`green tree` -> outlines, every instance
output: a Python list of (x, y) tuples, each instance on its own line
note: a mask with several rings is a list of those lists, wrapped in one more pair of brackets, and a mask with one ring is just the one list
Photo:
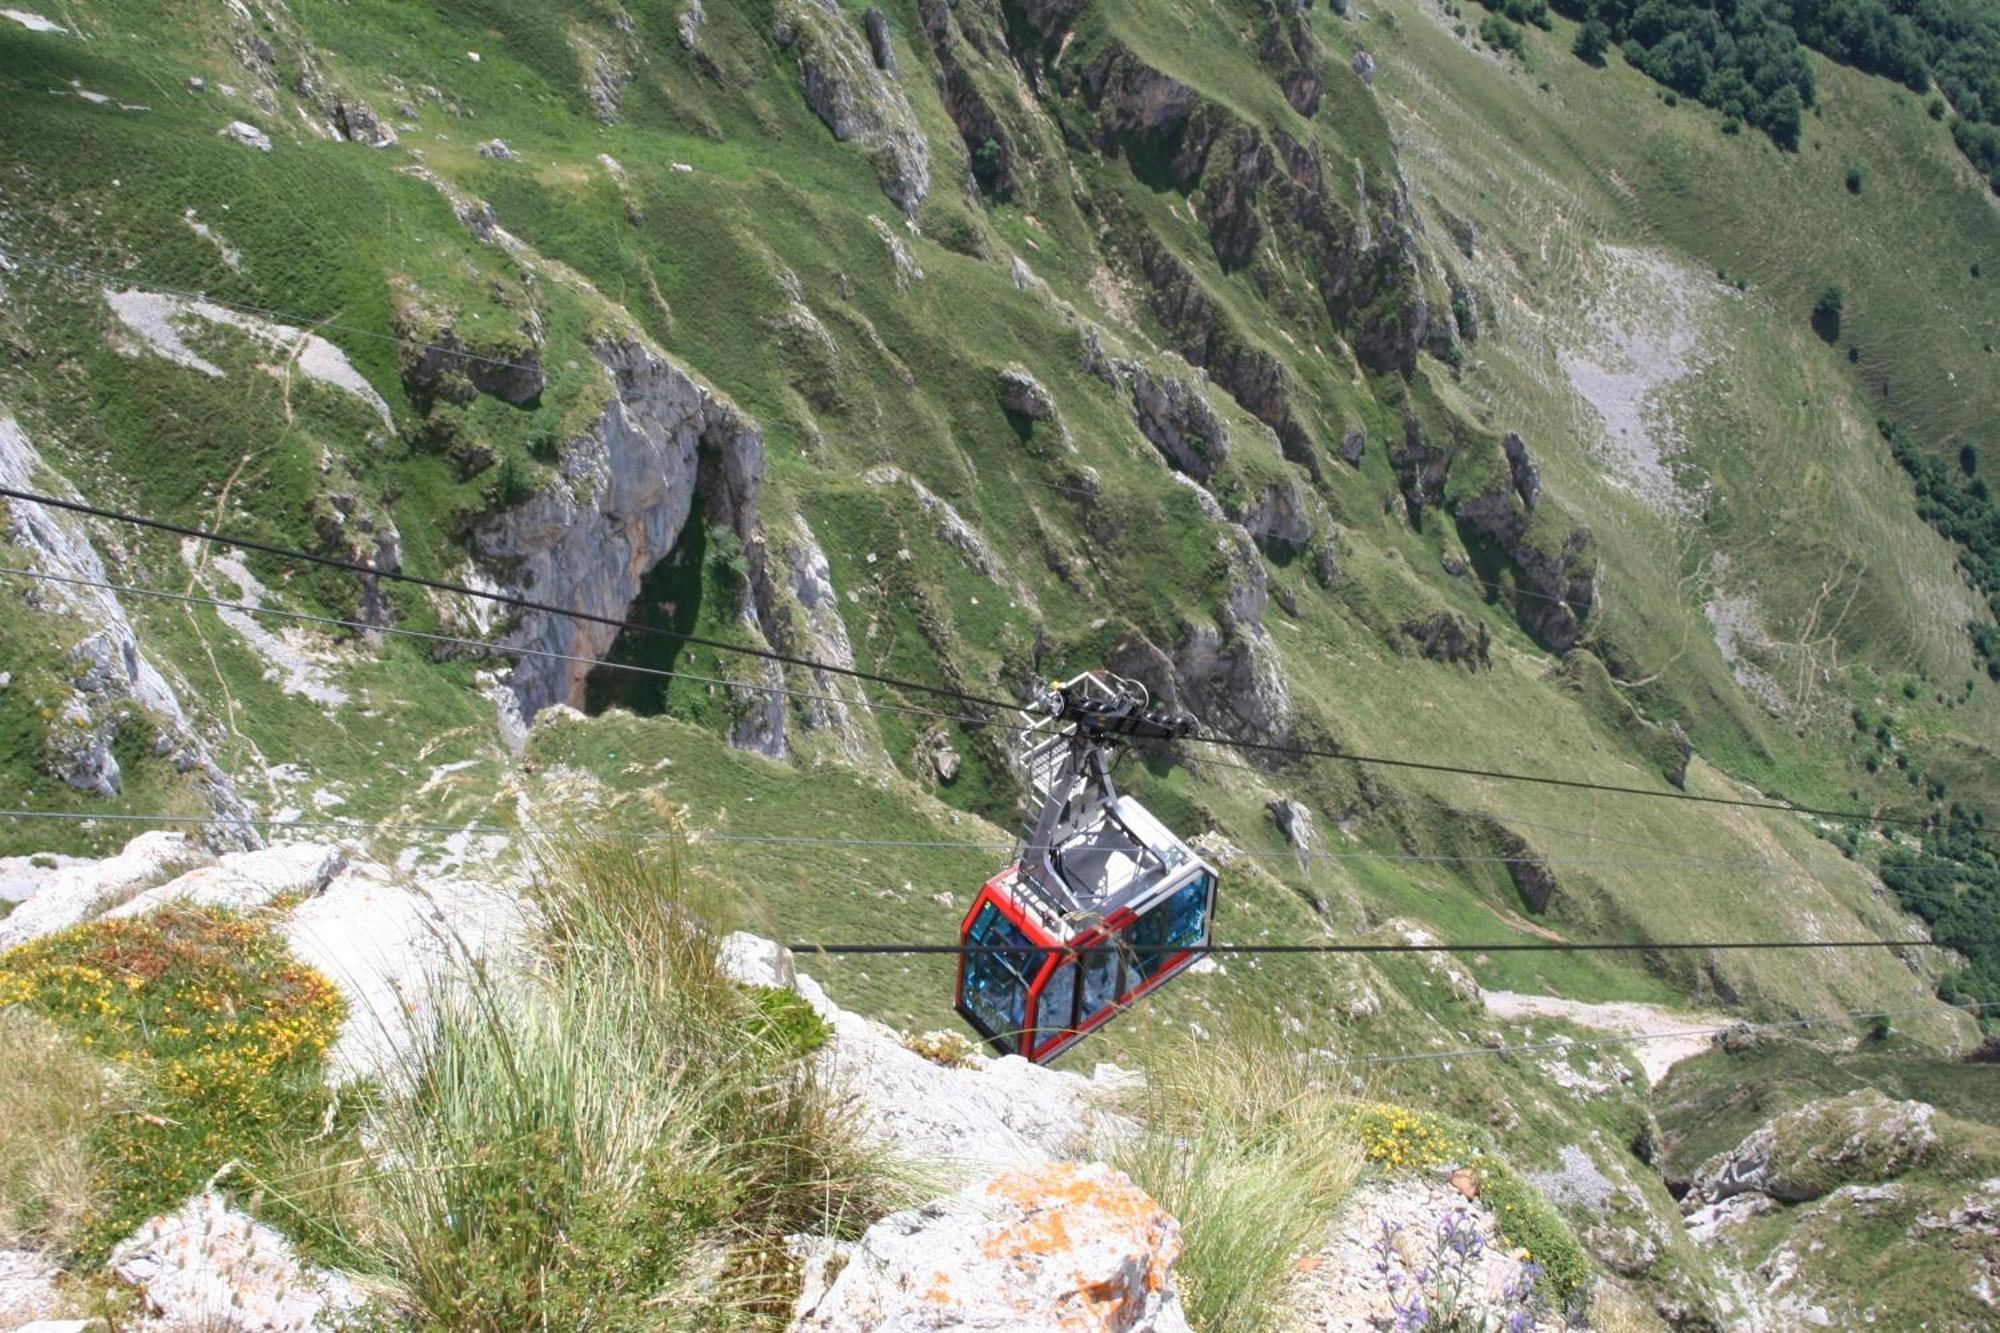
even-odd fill
[(1811, 324), (1816, 334), (1830, 344), (1839, 338), (1844, 307), (1844, 299), (1842, 291), (1838, 285), (1830, 284), (1821, 290), (1815, 302), (1811, 317)]
[(1604, 22), (1596, 18), (1591, 18), (1582, 24), (1577, 33), (1572, 49), (1576, 56), (1590, 65), (1601, 66), (1605, 63), (1605, 54), (1610, 42), (1610, 30)]

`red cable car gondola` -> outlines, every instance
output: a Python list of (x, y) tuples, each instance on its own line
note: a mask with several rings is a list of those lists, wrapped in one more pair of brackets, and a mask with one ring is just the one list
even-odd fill
[(1144, 688), (1100, 671), (1056, 687), (1032, 720), (1020, 758), (1032, 790), (1044, 803), (1023, 855), (983, 886), (963, 920), (956, 1008), (995, 1050), (1046, 1063), (1197, 960), (1209, 941), (1218, 879), (1217, 871), (1132, 797), (1119, 794), (1109, 776), (1109, 747), (1119, 738), (1169, 740), (1187, 735), (1194, 725), (1187, 717), (1147, 711)]

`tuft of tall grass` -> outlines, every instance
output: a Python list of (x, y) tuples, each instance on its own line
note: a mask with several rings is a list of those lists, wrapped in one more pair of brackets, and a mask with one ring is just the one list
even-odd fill
[(385, 1166), (371, 1177), (376, 1233), (372, 1246), (420, 1323), (485, 1329), (756, 1326), (787, 1314), (793, 1278), (781, 1238), (799, 1230), (850, 1234), (903, 1200), (883, 1159), (861, 1145), (792, 1033), (728, 977), (672, 847), (576, 837), (547, 840), (534, 850), (527, 889), (539, 922), (531, 966), (503, 973), (470, 967), (446, 987), (428, 1036), (413, 1045), (407, 1079), (380, 1102), (368, 1137)]
[(1297, 1259), (1321, 1244), (1329, 1220), (1364, 1168), (1363, 1148), (1343, 1102), (1313, 1079), (1306, 1065), (1275, 1034), (1252, 1032), (1227, 1041), (1175, 1042), (1148, 1055), (1146, 1088), (1135, 1105), (1143, 1130), (1111, 1146), (1109, 1157), (1181, 1222), (1184, 1248), (1174, 1272), (1190, 1321), (1204, 1333), (1243, 1333), (1272, 1327)]
[(48, 1020), (19, 1006), (0, 1010), (0, 1068), (9, 1072), (0, 1081), (0, 1246), (30, 1241), (54, 1252), (65, 1252), (97, 1201), (101, 1189), (89, 1148), (89, 1134), (110, 1108), (115, 1086), (104, 1065)]

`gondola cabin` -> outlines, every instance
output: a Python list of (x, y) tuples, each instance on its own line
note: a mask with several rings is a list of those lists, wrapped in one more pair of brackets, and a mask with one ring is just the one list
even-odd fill
[(1216, 870), (1139, 803), (1111, 787), (1105, 751), (1113, 737), (1160, 738), (1186, 734), (1185, 720), (1141, 712), (1144, 696), (1126, 683), (1092, 674), (1059, 688), (1060, 710), (1040, 722), (1072, 722), (1060, 731), (1041, 725), (1020, 757), (1044, 808), (1022, 857), (983, 885), (962, 922), (957, 1009), (994, 1049), (1042, 1063), (1052, 1059), (1196, 961), (1210, 938), (1218, 881)]

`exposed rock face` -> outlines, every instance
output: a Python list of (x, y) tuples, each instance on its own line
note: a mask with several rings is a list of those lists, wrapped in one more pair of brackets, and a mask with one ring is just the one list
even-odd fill
[(913, 216), (929, 188), (929, 148), (899, 83), (876, 64), (865, 41), (843, 14), (836, 0), (786, 0), (779, 6), (776, 29), (780, 44), (795, 48), (807, 103), (840, 142), (857, 142), (873, 152), (882, 189), (905, 213)]
[[(851, 670), (855, 664), (851, 640), (840, 610), (829, 561), (803, 514), (796, 516), (793, 538), (779, 545), (779, 581), (765, 579), (766, 590), (759, 593), (760, 615), (775, 646), (788, 654)], [(806, 727), (834, 732), (842, 754), (855, 761), (862, 757), (863, 732), (852, 710), (866, 707), (866, 695), (861, 682), (830, 671), (811, 671), (814, 692), (823, 697), (802, 699), (797, 706)]]
[(334, 1324), (364, 1303), (360, 1294), (344, 1275), (304, 1265), (284, 1236), (231, 1205), (217, 1192), (198, 1195), (171, 1213), (152, 1219), (112, 1250), (106, 1268), (138, 1290), (143, 1307), (166, 1327), (211, 1329), (218, 1333), (305, 1333)]
[(328, 1056), (329, 1077), (341, 1083), (365, 1080), (396, 1087), (411, 1069), (411, 1044), (429, 1029), (435, 985), (469, 959), (490, 960), (502, 957), (520, 941), (524, 927), (519, 900), (501, 889), (457, 880), (433, 878), (420, 888), (404, 882), (383, 867), (363, 862), (348, 866), (292, 911), (283, 927), (290, 952), (340, 988), (349, 1010)]
[(1524, 440), (1518, 433), (1508, 432), (1503, 441), (1503, 451), (1508, 462), (1514, 489), (1525, 507), (1532, 511), (1535, 507), (1540, 489), (1540, 474)]
[(1483, 621), (1468, 623), (1453, 612), (1441, 611), (1423, 619), (1404, 622), (1399, 631), (1399, 645), (1408, 644), (1421, 656), (1428, 660), (1491, 668), (1491, 632)]
[(996, 198), (1008, 196), (1017, 187), (1017, 149), (1012, 135), (957, 54), (960, 37), (977, 46), (976, 40), (958, 25), (964, 17), (946, 0), (924, 0), (919, 11), (939, 68), (938, 90), (964, 144), (973, 183), (982, 193)]
[(1268, 580), (1248, 533), (1232, 524), (1216, 537), (1218, 551), (1228, 560), (1231, 572), (1230, 591), (1214, 622), (1183, 622), (1171, 655), (1142, 635), (1128, 635), (1110, 648), (1106, 664), (1118, 673), (1141, 681), (1160, 704), (1194, 714), (1215, 730), (1273, 742), (1290, 733), (1291, 706), (1281, 662), (1261, 618), (1268, 599)]
[(321, 892), (346, 863), (346, 853), (337, 847), (323, 844), (290, 844), (225, 855), (215, 864), (191, 870), (155, 887), (147, 888), (103, 914), (108, 917), (134, 917), (171, 902), (248, 912), (286, 894), (309, 895)]
[(0, 920), (0, 951), (80, 922), (103, 905), (120, 902), (150, 885), (171, 879), (185, 870), (213, 861), (213, 854), (181, 833), (155, 830), (135, 836), (117, 855), (97, 860), (81, 860), (46, 871), (31, 892), (11, 914)]
[[(755, 570), (763, 556), (756, 516), (765, 463), (761, 431), (729, 402), (641, 344), (623, 340), (598, 344), (594, 352), (612, 379), (613, 399), (587, 433), (570, 443), (554, 481), (524, 502), (487, 520), (474, 536), (477, 552), (503, 570), (518, 595), (609, 618), (625, 616), (646, 573), (672, 550), (701, 495), (708, 523), (734, 530)], [(611, 626), (526, 610), (504, 637), (503, 645), (586, 659), (576, 663), (526, 655), (515, 668), (513, 686), (525, 718), (551, 703), (581, 704), (588, 661), (603, 656), (618, 632)]]
[(331, 121), (342, 138), (377, 149), (393, 146), (398, 142), (398, 137), (393, 129), (381, 120), (366, 102), (346, 93), (332, 99), (329, 111)]
[(1270, 482), (1256, 495), (1253, 503), (1233, 517), (1263, 547), (1280, 555), (1293, 555), (1309, 547), (1315, 534), (1311, 502), (1305, 489), (1294, 479)]
[(272, 142), (269, 136), (255, 126), (239, 120), (231, 122), (218, 132), (223, 136), (242, 144), (264, 152), (272, 152)]
[(1259, 60), (1278, 77), (1289, 104), (1304, 117), (1316, 115), (1324, 90), (1323, 68), (1327, 56), (1311, 26), (1305, 7), (1294, 0), (1263, 0), (1258, 50)]
[(897, 77), (898, 70), (886, 19), (878, 8), (871, 6), (864, 13), (863, 20), (871, 54), (877, 68), (892, 77)]
[(824, 1255), (816, 1272), (809, 1272), (792, 1327), (798, 1333), (869, 1333), (927, 1329), (1089, 1329), (1115, 1333), (1184, 1333), (1188, 1326), (1169, 1274), (1181, 1247), (1179, 1223), (1120, 1172), (1100, 1164), (1059, 1163), (1006, 1172), (925, 1207), (892, 1215), (873, 1225), (856, 1245), (836, 1251), (838, 1266), (828, 1282), (835, 1254)]
[(998, 391), (1001, 404), (1006, 410), (1038, 421), (1054, 420), (1056, 413), (1054, 400), (1047, 390), (1031, 372), (1017, 364), (1001, 369), (998, 378)]
[(1204, 484), (1227, 458), (1230, 447), (1228, 431), (1198, 388), (1182, 377), (1166, 375), (1156, 376), (1137, 362), (1118, 361), (1111, 364), (1130, 389), (1134, 418), (1142, 434), (1153, 444), (1174, 468)]
[(1311, 810), (1293, 798), (1277, 798), (1267, 803), (1266, 808), (1279, 830), (1295, 848), (1301, 873), (1309, 871), (1317, 838)]
[(1796, 1203), (1820, 1198), (1845, 1180), (1881, 1181), (1926, 1161), (1939, 1142), (1932, 1105), (1914, 1101), (1893, 1101), (1871, 1087), (1842, 1097), (1813, 1102), (1759, 1126), (1731, 1151), (1716, 1156), (1699, 1168), (1681, 1205), (1686, 1214), (1752, 1190), (1783, 1202)]
[(518, 406), (533, 405), (546, 385), (539, 351), (532, 343), (511, 347), (469, 349), (452, 326), (419, 332), (408, 324), (408, 312), (399, 312), (401, 344), (399, 351), (401, 378), (412, 399), (422, 406), (434, 398), (467, 404), (481, 392)]
[(894, 271), (896, 285), (899, 290), (907, 290), (913, 282), (923, 279), (925, 273), (917, 264), (908, 248), (889, 226), (878, 217), (871, 215), (869, 220), (881, 238), (890, 256)]
[[(207, 836), (226, 846), (255, 847), (262, 841), (249, 821), (251, 813), (190, 723), (172, 687), (147, 657), (117, 595), (98, 587), (47, 582), (28, 588), (24, 599), (30, 610), (50, 614), (84, 631), (68, 650), (69, 690), (47, 732), (46, 767), (68, 785), (109, 797), (119, 792), (123, 771), (112, 749), (122, 727), (150, 726), (154, 752), (187, 777), (226, 824), (213, 827)], [(29, 568), (54, 576), (102, 583), (111, 581), (95, 548), (78, 521), (34, 503), (7, 501), (7, 538), (25, 552)], [(17, 490), (40, 491), (49, 483), (39, 455), (14, 418), (0, 414), (0, 481)]]
[(738, 982), (795, 988), (834, 1029), (834, 1037), (817, 1055), (824, 1073), (849, 1095), (852, 1115), (865, 1134), (914, 1157), (947, 1163), (967, 1172), (1001, 1170), (1056, 1161), (1081, 1148), (1094, 1133), (1130, 1133), (1130, 1123), (1097, 1107), (1113, 1091), (1130, 1086), (1131, 1077), (1109, 1065), (1099, 1065), (1094, 1078), (1037, 1066), (1015, 1055), (991, 1060), (976, 1054), (963, 1066), (938, 1065), (911, 1050), (887, 1026), (835, 1006), (811, 977), (798, 974), (791, 952), (741, 933), (730, 936), (722, 955)]

